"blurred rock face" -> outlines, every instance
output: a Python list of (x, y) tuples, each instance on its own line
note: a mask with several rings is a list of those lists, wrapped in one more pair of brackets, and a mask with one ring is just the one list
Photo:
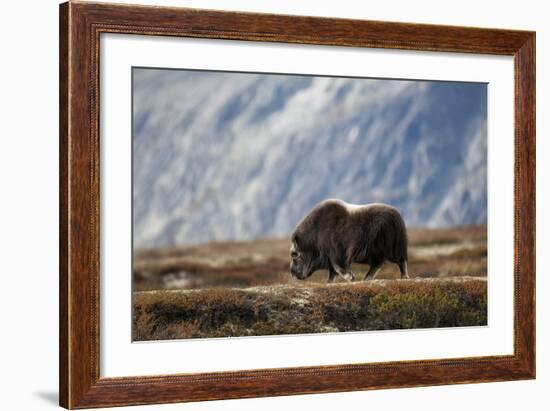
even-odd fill
[(296, 224), (314, 204), (326, 198), (339, 198), (351, 203), (385, 202), (397, 206), (408, 226), (442, 227), (487, 222), (486, 137), (487, 90), (485, 84), (357, 79), (170, 70), (134, 69), (133, 124), (134, 244), (136, 248), (191, 244), (217, 240), (247, 240), (256, 238), (288, 236)]

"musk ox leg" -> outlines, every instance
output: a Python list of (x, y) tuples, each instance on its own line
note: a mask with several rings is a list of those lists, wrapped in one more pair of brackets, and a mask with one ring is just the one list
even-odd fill
[(334, 282), (338, 274), (332, 266), (333, 265), (329, 265), (329, 275), (328, 282), (330, 283)]
[(407, 261), (404, 260), (398, 264), (399, 266), (400, 271), (401, 275), (401, 279), (406, 279), (410, 278), (408, 272)]
[(363, 280), (369, 280), (374, 279), (380, 270), (383, 264), (378, 264), (376, 265), (371, 265)]
[(341, 268), (341, 267), (337, 265), (333, 265), (334, 269), (345, 281), (349, 282), (353, 281), (355, 277), (353, 273), (349, 267), (347, 269)]

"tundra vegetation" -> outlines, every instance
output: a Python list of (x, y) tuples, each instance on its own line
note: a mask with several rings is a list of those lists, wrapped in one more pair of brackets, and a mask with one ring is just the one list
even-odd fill
[[(444, 327), (478, 326), (487, 324), (487, 247), (485, 226), (466, 226), (446, 229), (409, 229), (409, 280), (399, 280), (400, 272), (394, 264), (386, 264), (374, 280), (326, 284), (328, 272), (320, 270), (304, 281), (291, 280), (289, 274), (289, 239), (268, 239), (246, 242), (219, 242), (187, 247), (140, 250), (134, 256), (133, 339), (138, 341), (167, 339), (247, 336)], [(360, 279), (369, 266), (355, 265), (351, 268)]]

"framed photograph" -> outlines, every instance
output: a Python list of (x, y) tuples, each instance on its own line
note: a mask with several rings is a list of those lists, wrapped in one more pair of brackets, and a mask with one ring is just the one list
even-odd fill
[(528, 379), (535, 378), (535, 32), (216, 11), (178, 8), (69, 2), (60, 5), (60, 405), (69, 409)]

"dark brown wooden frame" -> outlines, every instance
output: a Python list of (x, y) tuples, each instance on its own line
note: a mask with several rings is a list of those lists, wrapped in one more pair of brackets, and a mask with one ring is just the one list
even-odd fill
[[(527, 379), (535, 378), (535, 32), (275, 15), (211, 11), (191, 9), (70, 2), (60, 5), (60, 377), (60, 405), (69, 408), (81, 408), (313, 393)], [(260, 41), (432, 51), (493, 54), (513, 56), (515, 67), (515, 203), (514, 274), (515, 278), (514, 355), (470, 358), (240, 371), (146, 377), (100, 378), (99, 367), (99, 109), (99, 50), (101, 33), (111, 33)]]

